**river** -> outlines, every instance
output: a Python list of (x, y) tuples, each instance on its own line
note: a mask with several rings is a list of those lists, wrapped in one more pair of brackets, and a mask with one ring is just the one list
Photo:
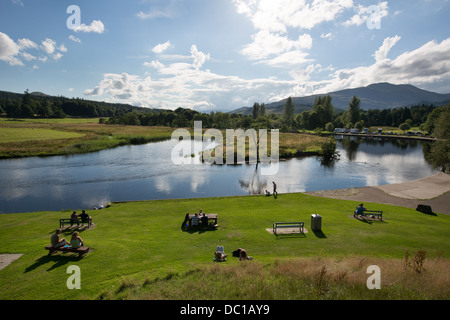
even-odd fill
[(142, 145), (123, 146), (113, 149), (82, 155), (27, 158), (0, 160), (0, 213), (18, 213), (23, 212), (91, 209), (112, 201), (124, 201), (245, 195), (263, 193), (265, 189), (272, 191), (272, 181), (276, 181), (278, 193), (287, 193), (371, 186), (404, 182), (429, 176), (437, 172), (425, 161), (422, 145), (429, 142), (353, 138), (338, 137), (338, 149), (341, 159), (325, 166), (319, 157), (296, 158), (280, 161), (278, 173), (272, 176), (261, 175), (261, 166), (245, 165), (174, 164), (171, 158), (171, 152), (179, 142), (172, 140)]

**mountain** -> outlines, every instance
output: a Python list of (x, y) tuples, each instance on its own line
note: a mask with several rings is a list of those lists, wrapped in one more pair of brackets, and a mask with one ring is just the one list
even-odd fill
[[(388, 83), (379, 83), (364, 87), (342, 90), (325, 94), (314, 95), (302, 97), (292, 97), (295, 107), (295, 112), (300, 113), (311, 109), (317, 97), (322, 96), (330, 95), (336, 111), (346, 110), (353, 96), (358, 97), (361, 101), (361, 109), (365, 110), (374, 109), (391, 109), (399, 107), (405, 107), (420, 104), (428, 104), (443, 105), (450, 102), (450, 94), (441, 94), (424, 90), (411, 85), (395, 85)], [(283, 112), (286, 99), (265, 105), (267, 114), (275, 113), (280, 114)], [(243, 107), (230, 112), (235, 113), (248, 115), (252, 115), (252, 107)]]

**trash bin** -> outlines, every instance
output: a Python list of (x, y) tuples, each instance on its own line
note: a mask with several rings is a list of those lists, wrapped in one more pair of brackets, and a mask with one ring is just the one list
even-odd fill
[(311, 227), (312, 231), (321, 231), (322, 217), (318, 214), (312, 214), (311, 217)]

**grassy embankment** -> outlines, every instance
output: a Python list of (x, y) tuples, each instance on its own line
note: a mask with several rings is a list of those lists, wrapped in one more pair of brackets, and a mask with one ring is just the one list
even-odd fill
[[(281, 194), (278, 198), (259, 196), (154, 201), (111, 204), (110, 208), (88, 212), (94, 217), (95, 227), (82, 231), (81, 236), (92, 251), (82, 258), (69, 254), (59, 254), (49, 257), (45, 248), (60, 218), (67, 218), (71, 212), (47, 212), (0, 215), (0, 254), (19, 253), (24, 255), (0, 272), (0, 299), (259, 299), (450, 299), (450, 244), (448, 232), (450, 228), (450, 215), (427, 215), (411, 209), (379, 204), (364, 204), (370, 209), (384, 210), (385, 222), (362, 222), (351, 217), (356, 202), (313, 197), (303, 194)], [(187, 232), (179, 229), (186, 212), (195, 212), (201, 208), (207, 212), (219, 213), (219, 229), (214, 231)], [(307, 232), (304, 236), (292, 235), (276, 236), (267, 231), (275, 221), (304, 221)], [(381, 290), (369, 290), (366, 285), (368, 277), (367, 269), (371, 264), (381, 267)], [(79, 266), (81, 271), (81, 290), (69, 290), (65, 284), (69, 276), (66, 272), (70, 265)], [(226, 262), (214, 263), (211, 258), (219, 240), (229, 255)], [(242, 262), (231, 256), (231, 251), (244, 247), (255, 260)], [(311, 232), (310, 217), (314, 212), (322, 215), (322, 233)], [(73, 230), (66, 230), (63, 235), (68, 239)], [(426, 253), (425, 260), (421, 260), (419, 253)], [(410, 253), (408, 261), (403, 258)]]

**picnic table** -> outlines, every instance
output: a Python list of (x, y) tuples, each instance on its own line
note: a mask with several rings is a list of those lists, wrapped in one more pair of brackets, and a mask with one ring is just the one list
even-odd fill
[(383, 220), (382, 216), (383, 212), (383, 211), (366, 210), (362, 213), (357, 213), (357, 211), (354, 212), (354, 216), (357, 217), (359, 216), (357, 215), (364, 217), (368, 216), (370, 217), (377, 218), (381, 220)]
[(81, 224), (84, 225), (85, 223), (89, 225), (87, 226), (91, 227), (92, 223), (92, 220), (88, 219), (84, 219), (86, 220), (80, 218), (76, 219), (69, 218), (65, 219), (59, 219), (60, 224), (60, 228), (63, 228), (67, 223), (67, 225), (70, 224), (71, 226), (75, 224), (78, 226)]
[[(198, 215), (198, 223), (197, 225), (193, 224), (192, 219), (193, 218), (195, 214), (190, 214), (187, 223), (187, 228), (217, 228), (218, 226), (218, 214), (216, 213), (206, 213), (203, 215)], [(202, 220), (202, 219), (205, 215), (208, 220), (206, 225), (203, 225)]]
[(73, 248), (70, 246), (53, 247), (51, 244), (48, 245), (44, 248), (49, 251), (48, 255), (52, 255), (53, 253), (57, 251), (66, 252), (78, 253), (80, 257), (89, 252), (89, 247), (83, 246), (82, 246), (78, 248)]

